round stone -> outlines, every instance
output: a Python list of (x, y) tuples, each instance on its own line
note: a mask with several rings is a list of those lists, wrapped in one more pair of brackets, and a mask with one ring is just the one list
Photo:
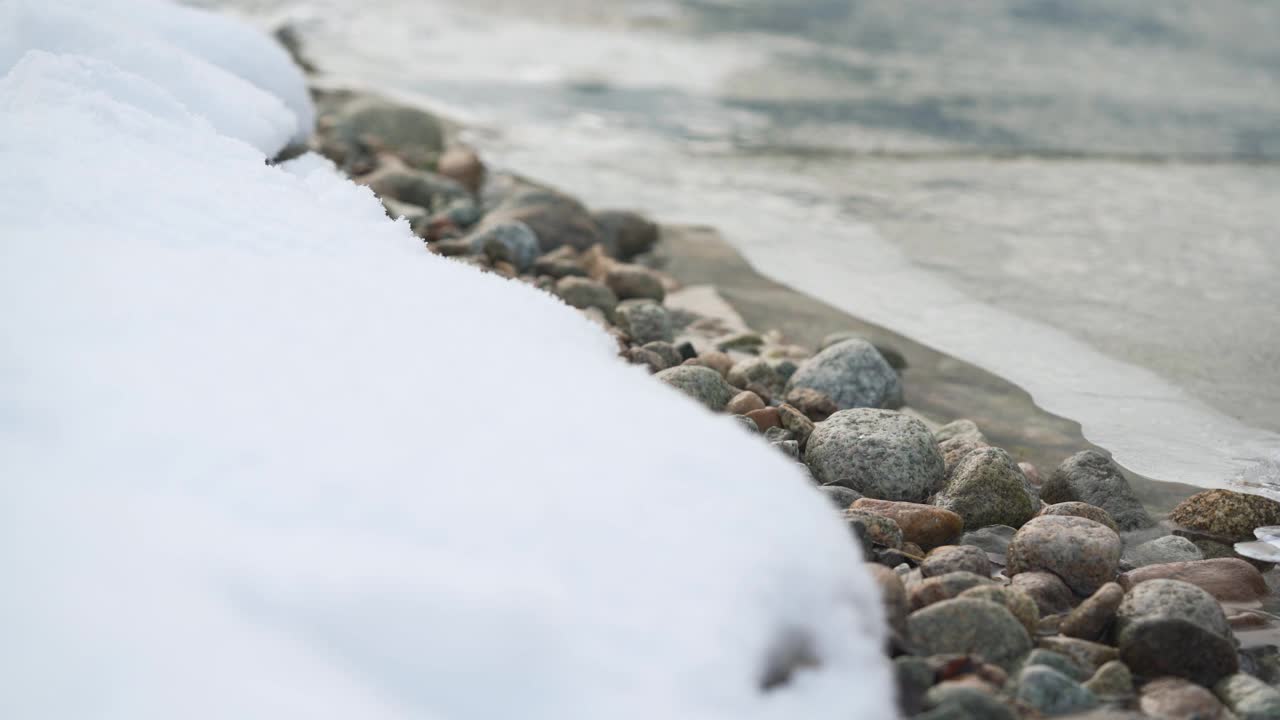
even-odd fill
[(973, 546), (943, 546), (935, 549), (928, 554), (920, 566), (922, 576), (926, 578), (958, 571), (966, 571), (984, 577), (990, 577), (992, 568), (985, 552)]
[(1206, 591), (1218, 600), (1232, 602), (1253, 602), (1266, 597), (1270, 590), (1263, 575), (1253, 566), (1246, 561), (1233, 558), (1217, 558), (1213, 559), (1149, 565), (1122, 574), (1118, 580), (1126, 590), (1148, 580), (1160, 578), (1178, 580), (1192, 584)]
[(618, 301), (613, 292), (603, 285), (587, 278), (571, 276), (558, 279), (555, 288), (555, 294), (571, 306), (577, 308), (597, 307), (609, 315), (613, 313)]
[(853, 409), (840, 411), (815, 427), (806, 445), (805, 460), (821, 483), (843, 485), (872, 498), (913, 502), (922, 502), (939, 488), (943, 480), (942, 459), (927, 427), (919, 420), (894, 411), (869, 409)]
[(1040, 621), (1040, 612), (1034, 600), (1026, 593), (1012, 586), (984, 585), (979, 585), (963, 591), (959, 596), (990, 601), (1005, 606), (1023, 626), (1027, 631), (1029, 636), (1035, 637)]
[(971, 588), (994, 584), (990, 578), (963, 571), (958, 571), (913, 582), (907, 589), (910, 605), (915, 610), (945, 600), (955, 598)]
[(945, 654), (973, 654), (1008, 671), (1012, 669), (1031, 650), (1031, 642), (1024, 628), (1005, 607), (988, 601), (969, 598), (956, 598), (932, 604), (911, 614), (907, 619), (908, 637), (913, 646), (930, 655)]
[(1145, 542), (1125, 552), (1125, 558), (1132, 567), (1139, 567), (1176, 562), (1203, 560), (1202, 551), (1189, 539), (1175, 535), (1169, 535)]
[(1229, 716), (1227, 710), (1213, 694), (1203, 687), (1179, 678), (1166, 677), (1157, 679), (1143, 686), (1139, 703), (1140, 710), (1148, 716), (1168, 720), (1229, 720), (1236, 720)]
[(1023, 666), (1042, 665), (1049, 667), (1078, 682), (1082, 682), (1089, 679), (1090, 673), (1076, 661), (1067, 656), (1060, 653), (1042, 648), (1034, 648), (1024, 661)]
[(1280, 524), (1280, 503), (1262, 496), (1225, 490), (1211, 490), (1191, 496), (1178, 505), (1170, 515), (1170, 520), (1180, 526), (1213, 534), (1231, 541), (1253, 540), (1255, 528)]
[(1240, 673), (1224, 678), (1214, 686), (1214, 691), (1217, 696), (1236, 716), (1240, 720), (1273, 720), (1280, 717), (1280, 690), (1251, 675)]
[(766, 360), (757, 357), (744, 360), (734, 364), (728, 372), (727, 380), (737, 387), (744, 388), (757, 383), (768, 389), (770, 396), (776, 396), (780, 394), (784, 382), (774, 369)]
[(1224, 677), (1237, 671), (1238, 661), (1232, 635), (1221, 606), (1211, 595), (1196, 586), (1176, 580), (1156, 579), (1138, 584), (1129, 591), (1117, 610), (1115, 636), (1121, 659), (1137, 674), (1146, 677), (1176, 676), (1190, 679), (1202, 685), (1211, 686)]
[(1019, 573), (1011, 578), (1011, 586), (1024, 592), (1035, 602), (1043, 617), (1068, 612), (1077, 602), (1076, 596), (1057, 575), (1049, 572), (1036, 571)]
[(1119, 467), (1109, 457), (1095, 450), (1086, 450), (1072, 456), (1063, 462), (1041, 486), (1040, 498), (1051, 504), (1073, 501), (1080, 501), (1102, 508), (1108, 512), (1121, 530), (1131, 530), (1150, 526), (1154, 523), (1132, 490)]
[(925, 504), (863, 498), (855, 504), (857, 508), (889, 517), (895, 520), (903, 530), (905, 540), (916, 543), (923, 548), (931, 548), (952, 543), (959, 537), (964, 522), (960, 516), (948, 510)]
[(1085, 684), (1096, 696), (1104, 698), (1119, 698), (1132, 696), (1134, 692), (1133, 678), (1128, 666), (1119, 660), (1113, 660), (1103, 664)]
[(1066, 516), (1046, 516), (1032, 519), (1017, 532), (1009, 546), (1007, 572), (1011, 575), (1029, 571), (1042, 570), (1056, 574), (1074, 592), (1082, 596), (1090, 595), (1115, 578), (1121, 553), (1121, 539), (1114, 531), (1102, 524), (1085, 518)]
[(721, 412), (736, 392), (716, 371), (705, 367), (682, 365), (657, 372), (655, 377), (696, 400), (714, 412)]
[(863, 536), (876, 545), (898, 549), (903, 546), (902, 531), (892, 519), (850, 508), (845, 510), (844, 515), (845, 519), (851, 526), (858, 525), (862, 526), (861, 532), (855, 529), (859, 536)]
[(787, 391), (797, 388), (809, 388), (829, 396), (839, 409), (858, 408), (893, 408), (902, 405), (902, 389), (897, 374), (878, 351), (867, 341), (855, 338), (840, 342), (822, 351), (802, 363), (787, 383)]
[(935, 499), (934, 504), (959, 514), (964, 520), (966, 529), (973, 529), (993, 525), (1020, 526), (1035, 515), (1040, 503), (1027, 491), (1025, 477), (1010, 456), (1003, 449), (989, 447), (976, 449), (964, 456), (954, 468), (945, 486)]
[(839, 486), (821, 486), (816, 488), (825, 495), (838, 509), (843, 510), (848, 508), (861, 498), (861, 495), (855, 491)]
[(758, 395), (749, 391), (743, 391), (736, 394), (730, 401), (727, 407), (727, 411), (733, 414), (744, 415), (755, 410), (763, 409), (765, 405)]
[(1049, 716), (1069, 714), (1086, 711), (1098, 705), (1098, 700), (1092, 693), (1078, 683), (1057, 670), (1043, 665), (1032, 665), (1024, 668), (1019, 675), (1018, 680), (1017, 699), (1044, 714)]
[(630, 264), (618, 263), (609, 268), (605, 276), (605, 284), (621, 299), (651, 299), (661, 303), (665, 298), (665, 289), (659, 276), (653, 271), (644, 267)]
[(1060, 624), (1059, 629), (1062, 635), (1088, 640), (1098, 640), (1110, 624), (1125, 594), (1123, 589), (1119, 584), (1112, 582), (1104, 585), (1072, 611)]
[(1102, 508), (1082, 502), (1073, 501), (1058, 503), (1046, 506), (1040, 510), (1039, 515), (1044, 516), (1053, 515), (1083, 517), (1105, 525), (1115, 531), (1119, 532), (1119, 528), (1109, 513)]
[(616, 311), (616, 321), (619, 327), (632, 337), (634, 342), (642, 344), (654, 341), (672, 342), (673, 334), (669, 314), (664, 307), (650, 300), (625, 300), (618, 303)]

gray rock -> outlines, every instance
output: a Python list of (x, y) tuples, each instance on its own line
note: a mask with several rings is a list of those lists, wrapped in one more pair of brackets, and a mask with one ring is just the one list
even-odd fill
[(1103, 698), (1123, 698), (1132, 696), (1134, 692), (1133, 678), (1128, 666), (1119, 660), (1112, 660), (1102, 665), (1084, 685), (1097, 696)]
[(628, 264), (616, 264), (608, 270), (605, 277), (605, 284), (612, 289), (620, 299), (651, 299), (657, 302), (662, 302), (665, 297), (665, 289), (659, 276), (652, 270), (641, 266)]
[(1108, 457), (1097, 451), (1087, 450), (1071, 456), (1056, 469), (1040, 490), (1040, 497), (1046, 502), (1051, 504), (1071, 501), (1080, 501), (1103, 508), (1109, 513), (1121, 530), (1132, 530), (1152, 526), (1154, 522), (1133, 492), (1119, 467)]
[(525, 272), (532, 268), (541, 251), (536, 235), (527, 225), (518, 221), (489, 224), (468, 236), (473, 253), (483, 253), (493, 261), (505, 261), (510, 263), (520, 272)]
[(840, 409), (857, 408), (896, 408), (902, 405), (902, 389), (897, 374), (871, 344), (859, 339), (851, 339), (832, 346), (803, 362), (786, 384), (787, 391), (799, 388), (809, 388), (829, 396)]
[(605, 247), (613, 252), (618, 258), (627, 259), (649, 251), (656, 243), (659, 237), (659, 227), (638, 213), (627, 211), (605, 210), (593, 213), (592, 217), (599, 228)]
[(1020, 529), (1009, 546), (1007, 572), (1010, 576), (1029, 571), (1046, 571), (1057, 575), (1075, 593), (1084, 596), (1090, 595), (1115, 578), (1121, 553), (1121, 539), (1114, 531), (1099, 523), (1083, 518), (1068, 516), (1045, 516), (1032, 519)]
[(1012, 577), (1010, 585), (1024, 592), (1034, 600), (1042, 616), (1055, 615), (1069, 611), (1077, 601), (1076, 596), (1058, 576), (1049, 572), (1038, 571), (1020, 573)]
[(659, 355), (664, 361), (668, 367), (673, 367), (683, 363), (683, 358), (680, 353), (673, 344), (663, 341), (653, 341), (643, 344), (643, 348)]
[(380, 197), (389, 197), (399, 201), (419, 206), (431, 212), (442, 210), (454, 200), (466, 199), (468, 195), (466, 189), (454, 181), (431, 172), (401, 167), (387, 167), (361, 178), (360, 182), (367, 185)]
[(1139, 705), (1142, 712), (1151, 717), (1163, 720), (1236, 720), (1210, 691), (1186, 680), (1175, 677), (1163, 677), (1148, 683), (1142, 687)]
[(1098, 705), (1098, 700), (1092, 693), (1075, 681), (1055, 669), (1042, 665), (1034, 665), (1023, 668), (1018, 679), (1017, 699), (1048, 716), (1063, 715), (1090, 710)]
[(1028, 594), (1017, 588), (1011, 586), (983, 585), (967, 589), (958, 596), (962, 597), (987, 600), (1005, 606), (1023, 626), (1027, 631), (1029, 636), (1034, 637), (1038, 629), (1040, 618), (1040, 612), (1035, 602)]
[(987, 439), (975, 423), (968, 419), (958, 419), (942, 426), (934, 433), (936, 442), (940, 444), (954, 438), (961, 437), (974, 439), (984, 444), (988, 443)]
[(1043, 507), (1038, 514), (1042, 516), (1054, 515), (1082, 517), (1098, 522), (1118, 532), (1120, 528), (1108, 512), (1100, 507), (1077, 501), (1057, 503)]
[(759, 333), (749, 330), (729, 334), (717, 339), (715, 344), (717, 349), (723, 352), (736, 351), (756, 354), (764, 343), (764, 338)]
[(576, 199), (551, 189), (532, 187), (519, 188), (507, 196), (486, 215), (483, 225), (516, 221), (524, 222), (537, 236), (542, 251), (546, 252), (565, 245), (580, 250), (584, 250), (602, 241), (601, 230), (583, 205)]
[(777, 449), (789, 458), (799, 462), (800, 458), (800, 448), (799, 443), (795, 440), (786, 439), (788, 440), (780, 440), (771, 442), (771, 445)]
[(763, 359), (758, 357), (739, 361), (732, 366), (727, 376), (728, 382), (736, 387), (745, 388), (754, 384), (760, 384), (768, 390), (770, 396), (779, 396), (784, 382), (769, 363)]
[(429, 155), (443, 150), (444, 131), (438, 119), (430, 113), (414, 108), (373, 97), (365, 97), (346, 104), (335, 114), (332, 134), (343, 141), (351, 143), (372, 143), (379, 147), (396, 153), (415, 165), (425, 164)]
[(966, 598), (956, 598), (935, 603), (912, 613), (907, 619), (908, 637), (913, 646), (922, 650), (924, 654), (977, 654), (986, 661), (1010, 671), (1031, 649), (1031, 642), (1024, 628), (1005, 607), (988, 601)]
[(829, 498), (829, 500), (838, 508), (842, 510), (846, 509), (857, 500), (862, 498), (861, 494), (853, 490), (840, 486), (821, 486), (817, 489)]
[(975, 546), (987, 552), (989, 556), (994, 555), (1000, 557), (999, 562), (1003, 565), (1009, 543), (1018, 530), (1008, 526), (994, 525), (963, 533), (958, 544)]
[(655, 377), (696, 400), (714, 412), (721, 412), (732, 397), (735, 391), (715, 370), (700, 366), (682, 365), (658, 372)]
[(805, 460), (821, 483), (846, 486), (872, 498), (917, 502), (922, 502), (939, 488), (944, 478), (942, 459), (927, 427), (920, 421), (903, 414), (886, 410), (852, 409), (838, 412), (815, 427), (806, 444)]
[(1063, 654), (1042, 648), (1034, 648), (1023, 662), (1024, 668), (1036, 665), (1041, 665), (1049, 667), (1077, 682), (1082, 682), (1089, 679), (1090, 673), (1075, 660)]
[(1189, 679), (1209, 687), (1238, 670), (1238, 663), (1234, 640), (1221, 606), (1209, 593), (1191, 584), (1175, 580), (1157, 579), (1140, 583), (1127, 593), (1116, 613), (1115, 636), (1121, 659), (1138, 675), (1151, 678), (1169, 675)]
[(752, 433), (758, 433), (758, 427), (752, 419), (744, 415), (733, 415), (732, 419), (744, 429)]
[(849, 508), (844, 511), (844, 518), (854, 530), (857, 536), (864, 537), (872, 543), (890, 548), (899, 549), (903, 546), (902, 530), (893, 520), (871, 513)]
[(990, 562), (985, 552), (974, 546), (956, 545), (939, 547), (931, 550), (920, 565), (921, 575), (926, 578), (959, 571), (966, 571), (984, 577), (990, 577), (992, 570)]
[(777, 360), (771, 360), (769, 361), (774, 370), (782, 380), (784, 385), (794, 374), (799, 366), (795, 361), (787, 358)]
[(934, 685), (935, 673), (927, 659), (907, 655), (893, 658), (899, 707), (904, 716), (914, 716), (924, 708), (925, 693)]
[(1065, 655), (1090, 672), (1095, 672), (1101, 666), (1118, 658), (1118, 653), (1116, 649), (1108, 645), (1096, 642), (1060, 636), (1040, 637), (1036, 643), (1041, 647)]
[(619, 327), (630, 335), (633, 341), (642, 344), (655, 341), (672, 342), (673, 333), (669, 314), (663, 306), (649, 300), (624, 300), (618, 304), (615, 319)]
[(1234, 674), (1223, 679), (1214, 686), (1214, 691), (1219, 699), (1241, 720), (1275, 720), (1280, 717), (1280, 689), (1271, 686), (1256, 677), (1244, 674)]
[(1125, 594), (1120, 585), (1110, 581), (1074, 609), (1060, 624), (1059, 631), (1065, 636), (1088, 640), (1098, 640), (1109, 626)]
[(934, 504), (957, 513), (964, 519), (966, 530), (995, 525), (1020, 526), (1034, 516), (1040, 504), (1025, 488), (1025, 477), (1013, 459), (1002, 449), (989, 447), (976, 449), (966, 455), (955, 467), (942, 490), (934, 500)]
[(779, 417), (783, 427), (793, 433), (801, 450), (805, 448), (816, 424), (797, 409), (784, 403), (778, 406)]
[(916, 610), (941, 601), (955, 598), (972, 589), (985, 586), (991, 586), (995, 584), (990, 578), (965, 571), (955, 571), (943, 575), (927, 578), (911, 583), (908, 588), (909, 603), (912, 609)]
[(766, 429), (764, 433), (766, 440), (771, 442), (794, 441), (796, 438), (793, 432), (783, 427), (775, 426)]
[(932, 687), (925, 695), (925, 706), (930, 708), (929, 712), (915, 716), (914, 720), (1016, 720), (1017, 716), (1013, 710), (994, 696), (977, 688), (959, 685), (949, 684)]
[(1176, 562), (1200, 560), (1204, 559), (1201, 551), (1193, 542), (1186, 538), (1174, 535), (1168, 535), (1141, 544), (1125, 552), (1125, 558), (1134, 568), (1139, 567)]
[(555, 287), (555, 293), (569, 305), (578, 308), (597, 307), (609, 315), (613, 314), (618, 302), (613, 292), (603, 285), (587, 278), (571, 276), (559, 279)]

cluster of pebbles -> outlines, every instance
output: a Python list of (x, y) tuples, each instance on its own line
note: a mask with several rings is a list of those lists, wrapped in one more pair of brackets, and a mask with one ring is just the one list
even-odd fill
[(778, 333), (759, 333), (692, 309), (687, 292), (660, 270), (657, 226), (637, 214), (621, 211), (592, 212), (570, 196), (510, 175), (490, 175), (476, 153), (464, 147), (445, 147), (446, 128), (431, 114), (366, 95), (317, 91), (321, 119), (313, 147), (380, 196), (390, 216), (405, 218), (428, 250), (554, 294), (613, 334), (622, 357), (716, 413), (723, 413), (804, 467), (817, 487), (842, 511), (881, 589), (903, 716), (923, 718), (1027, 718), (1074, 715), (1096, 718), (1280, 718), (1280, 649), (1265, 642), (1241, 642), (1246, 634), (1274, 638), (1266, 603), (1274, 601), (1270, 560), (1280, 560), (1280, 502), (1219, 489), (1189, 497), (1166, 519), (1153, 518), (1135, 496), (1119, 467), (1097, 450), (1080, 451), (1043, 478), (1038, 470), (989, 443), (975, 423), (961, 419), (939, 427), (903, 406), (897, 353), (848, 334), (832, 335), (815, 351), (783, 343)]

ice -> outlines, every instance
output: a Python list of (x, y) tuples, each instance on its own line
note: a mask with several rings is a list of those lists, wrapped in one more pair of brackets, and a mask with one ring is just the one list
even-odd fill
[(311, 134), (315, 114), (300, 73), (283, 49), (251, 28), (212, 13), (153, 0), (0, 0), (0, 74), (8, 70), (30, 49), (94, 57), (130, 72), (145, 76), (194, 113), (206, 118), (219, 132), (245, 141), (272, 156), (291, 140), (302, 141)]
[[(62, 14), (70, 4), (8, 4), (5, 19), (21, 21), (20, 44), (7, 35), (4, 52), (29, 45), (31, 28), (68, 32), (39, 46), (93, 55), (25, 51), (0, 85), (0, 506), (2, 591), (0, 595), (0, 718), (361, 718), (584, 718), (885, 718), (894, 715), (878, 596), (840, 519), (782, 454), (616, 359), (609, 337), (551, 296), (425, 252), (404, 223), (388, 220), (376, 199), (312, 155), (274, 167), (262, 155), (284, 139), (283, 109), (258, 89), (172, 48), (204, 48), (200, 34), (154, 42), (122, 19), (93, 37)], [(769, 692), (760, 688), (771, 659), (789, 652), (818, 660)], [(94, 23), (135, 4), (94, 4)]]

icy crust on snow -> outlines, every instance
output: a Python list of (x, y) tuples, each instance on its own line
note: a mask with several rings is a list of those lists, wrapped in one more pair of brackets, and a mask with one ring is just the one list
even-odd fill
[[(427, 253), (404, 223), (388, 220), (376, 199), (313, 156), (274, 167), (205, 112), (195, 115), (167, 67), (141, 78), (99, 60), (31, 52), (0, 83), (0, 479), (0, 560), (6, 587), (0, 594), (0, 718), (529, 718), (883, 718), (893, 716), (888, 668), (881, 656), (881, 607), (846, 528), (790, 461), (741, 430), (617, 360), (608, 336), (551, 296)], [(769, 659), (789, 654), (818, 660), (769, 693), (759, 687)], [(244, 85), (240, 110), (259, 101)]]
[(248, 26), (212, 13), (157, 0), (0, 0), (0, 75), (7, 71), (30, 50), (95, 57), (126, 71), (145, 76), (194, 113), (206, 118), (220, 133), (246, 141), (267, 155), (273, 155), (292, 141), (305, 141), (314, 126), (314, 111), (301, 73), (281, 47)]

